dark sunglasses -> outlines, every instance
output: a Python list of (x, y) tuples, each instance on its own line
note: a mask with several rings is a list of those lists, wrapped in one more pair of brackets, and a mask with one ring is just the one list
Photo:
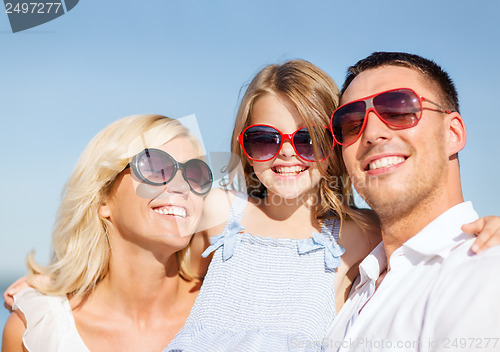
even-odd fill
[(197, 159), (191, 159), (184, 163), (180, 163), (173, 158), (170, 154), (158, 149), (145, 149), (134, 157), (127, 167), (131, 168), (135, 176), (142, 182), (156, 186), (165, 185), (171, 181), (175, 176), (178, 170), (181, 169), (184, 180), (187, 182), (192, 192), (198, 195), (205, 195), (210, 191), (213, 179), (212, 173), (210, 168), (204, 161)]
[(285, 141), (289, 140), (296, 154), (302, 159), (309, 162), (325, 160), (333, 144), (333, 140), (326, 126), (312, 126), (313, 133), (317, 136), (323, 135), (331, 141), (329, 150), (324, 151), (319, 147), (316, 156), (311, 135), (307, 127), (303, 127), (291, 134), (284, 134), (272, 126), (266, 125), (250, 125), (239, 135), (238, 140), (244, 152), (248, 158), (254, 161), (261, 162), (268, 161), (277, 156)]
[(416, 94), (412, 89), (406, 88), (400, 88), (382, 92), (357, 100), (345, 104), (336, 109), (332, 115), (330, 126), (335, 142), (341, 145), (349, 145), (355, 142), (363, 132), (365, 127), (368, 113), (372, 111), (387, 125), (395, 129), (406, 129), (417, 125), (422, 116), (423, 107), (421, 103), (425, 101), (434, 105), (440, 109), (436, 111), (450, 114), (452, 112), (448, 110), (436, 103)]

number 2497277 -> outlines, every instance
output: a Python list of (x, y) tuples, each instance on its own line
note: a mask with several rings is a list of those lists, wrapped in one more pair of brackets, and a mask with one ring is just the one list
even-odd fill
[(16, 13), (21, 13), (25, 14), (29, 13), (34, 14), (43, 14), (58, 13), (60, 10), (63, 11), (61, 8), (61, 2), (55, 2), (51, 3), (51, 2), (46, 3), (36, 2), (22, 2), (17, 4), (9, 3), (5, 3), (6, 11), (7, 14)]

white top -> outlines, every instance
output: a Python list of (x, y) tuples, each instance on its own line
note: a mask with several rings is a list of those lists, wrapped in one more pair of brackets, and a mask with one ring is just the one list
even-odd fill
[(390, 269), (375, 293), (375, 283), (387, 262), (383, 244), (379, 244), (360, 265), (360, 276), (353, 285), (352, 293), (332, 324), (324, 342), (326, 351), (433, 351), (437, 350), (460, 351), (500, 351), (500, 281), (498, 277), (500, 270), (500, 246), (495, 247), (475, 256), (470, 249), (475, 237), (462, 232), (461, 225), (479, 218), (469, 201), (451, 208), (429, 224), (425, 228), (394, 251), (390, 258)]
[(27, 322), (27, 329), (23, 336), (23, 343), (27, 350), (31, 352), (90, 352), (79, 335), (75, 323), (71, 308), (67, 297), (63, 296), (51, 296), (45, 295), (32, 288), (26, 288), (15, 294), (13, 309), (19, 309), (24, 315)]

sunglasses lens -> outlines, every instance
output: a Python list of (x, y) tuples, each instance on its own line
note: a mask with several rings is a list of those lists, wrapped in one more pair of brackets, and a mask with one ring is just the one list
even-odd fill
[(264, 161), (272, 159), (279, 151), (281, 144), (281, 136), (274, 128), (267, 126), (252, 126), (245, 131), (243, 137), (243, 147), (250, 158), (255, 160)]
[[(315, 152), (313, 142), (309, 130), (305, 127), (297, 131), (294, 136), (293, 141), (296, 150), (300, 157), (308, 161), (314, 161), (323, 160), (327, 156), (333, 145), (333, 140), (331, 134), (325, 127), (319, 126), (313, 126), (312, 128), (315, 139), (318, 143), (318, 150), (316, 155)], [(325, 142), (329, 149), (325, 150), (320, 146)]]
[(157, 185), (165, 184), (170, 181), (175, 170), (175, 162), (169, 155), (159, 150), (152, 149), (150, 150), (146, 150), (139, 155), (136, 164), (137, 170), (142, 178), (152, 184)]
[(358, 101), (346, 105), (338, 109), (334, 114), (332, 118), (332, 131), (338, 144), (348, 144), (357, 138), (363, 124), (366, 110), (366, 105), (364, 101)]
[(185, 176), (192, 190), (196, 193), (202, 195), (207, 193), (211, 189), (212, 181), (212, 175), (211, 171), (209, 167), (206, 163), (201, 160), (196, 159), (192, 159), (187, 162), (184, 167)]
[(420, 103), (418, 98), (413, 91), (406, 89), (400, 89), (393, 91), (383, 93), (373, 98), (373, 104), (376, 110), (386, 123), (394, 127), (405, 128), (415, 125), (419, 120), (421, 113)]
[[(162, 150), (154, 149), (146, 149), (136, 157), (136, 158), (131, 164), (134, 172), (141, 181), (154, 185), (164, 185), (171, 181), (177, 169), (176, 167), (177, 163), (171, 156)], [(183, 164), (179, 164), (183, 171), (183, 175), (193, 192), (200, 195), (204, 195), (211, 189), (213, 176), (209, 166), (201, 160), (197, 159), (192, 159)]]

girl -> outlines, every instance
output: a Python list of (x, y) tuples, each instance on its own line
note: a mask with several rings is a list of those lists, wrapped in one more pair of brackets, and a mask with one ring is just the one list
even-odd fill
[[(14, 309), (4, 329), (2, 351), (73, 351), (80, 352), (99, 351), (161, 351), (183, 326), (197, 295), (200, 283), (189, 269), (189, 240), (199, 221), (203, 207), (203, 196), (209, 191), (211, 184), (211, 171), (199, 157), (203, 154), (200, 144), (178, 121), (157, 115), (140, 115), (122, 119), (109, 126), (92, 139), (80, 158), (65, 188), (53, 235), (54, 257), (49, 267), (41, 267), (34, 262), (32, 256), (28, 258), (29, 282), (35, 289), (27, 288), (15, 295)], [(33, 280), (35, 274), (45, 274), (45, 280)]]
[(240, 159), (233, 158), (229, 168), (234, 168), (241, 159), (247, 193), (229, 193), (216, 189), (207, 197), (202, 222), (205, 229), (194, 242), (203, 242), (202, 238), (210, 238), (211, 246), (203, 253), (213, 255), (202, 289), (183, 330), (179, 333), (166, 350), (205, 351), (259, 351), (263, 350), (280, 351), (296, 348), (301, 350), (318, 349), (328, 327), (345, 300), (357, 271), (357, 264), (381, 241), (372, 213), (354, 208), (349, 179), (327, 127), (330, 115), (338, 105), (339, 92), (333, 80), (324, 72), (307, 61), (296, 60), (280, 65), (272, 65), (261, 70), (251, 82), (242, 100), (235, 123), (230, 151)]

